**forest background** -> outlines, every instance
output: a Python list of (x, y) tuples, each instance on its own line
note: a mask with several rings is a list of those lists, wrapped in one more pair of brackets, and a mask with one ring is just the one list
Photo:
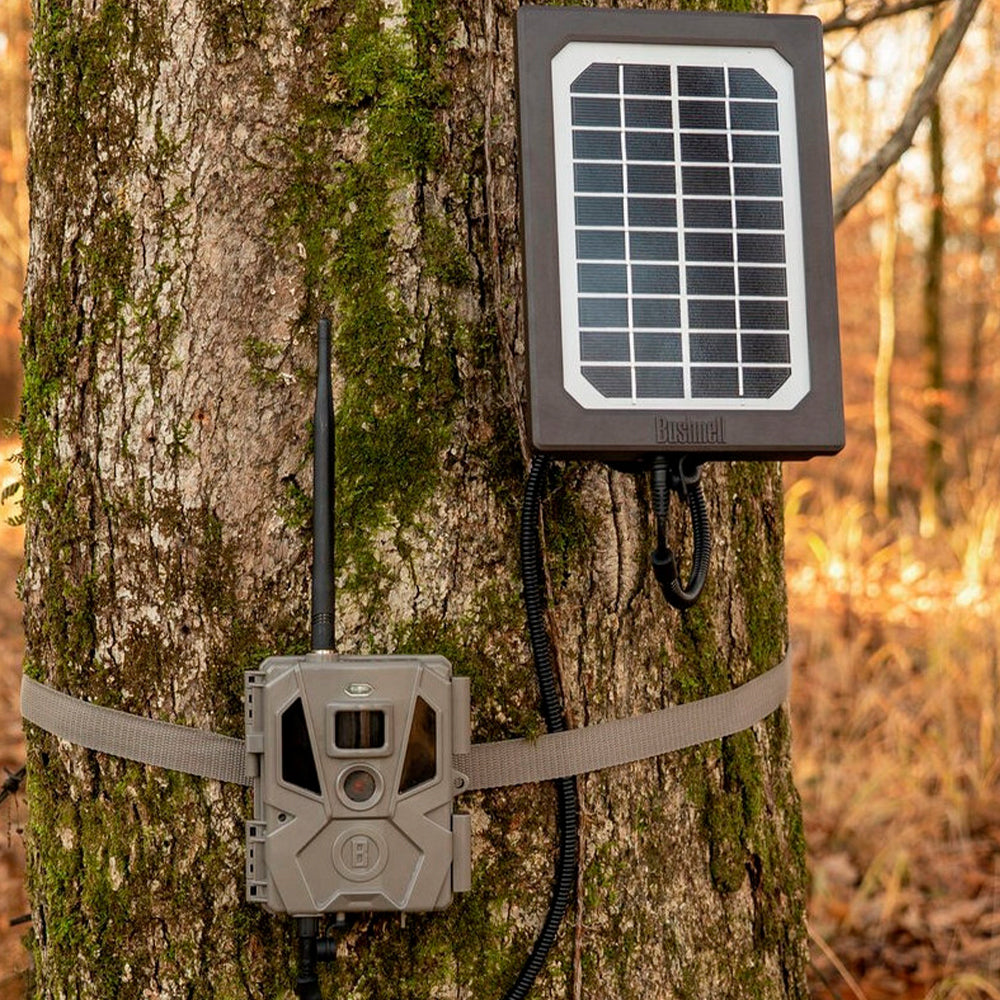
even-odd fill
[[(840, 457), (786, 466), (786, 566), (796, 667), (792, 697), (795, 775), (803, 800), (812, 882), (809, 913), (814, 1000), (1000, 1000), (1000, 564), (1000, 268), (1000, 0), (985, 0), (911, 148), (837, 228), (837, 251), (848, 443)], [(20, 297), (27, 254), (26, 118), (30, 21), (27, 0), (0, 0), (0, 614), (0, 783), (0, 901), (0, 1000), (25, 997), (29, 964), (22, 831), (27, 816), (23, 792), (12, 792), (24, 755), (18, 706), (22, 641), (16, 582), (22, 547), (17, 488)], [(815, 13), (826, 22), (831, 149), (835, 190), (848, 181), (897, 124), (955, 5), (916, 0), (811, 3), (783, 0), (779, 10)]]

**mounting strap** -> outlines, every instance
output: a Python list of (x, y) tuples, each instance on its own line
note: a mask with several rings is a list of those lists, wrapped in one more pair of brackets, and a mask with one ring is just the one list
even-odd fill
[(151, 719), (98, 705), (66, 694), (23, 675), (21, 687), (21, 712), (24, 719), (65, 740), (89, 749), (143, 763), (227, 782), (249, 785), (252, 779), (247, 775), (245, 741), (206, 730)]
[(547, 781), (626, 764), (716, 739), (750, 728), (780, 706), (788, 696), (791, 672), (790, 651), (776, 666), (748, 682), (725, 693), (644, 714), (526, 739), (517, 739), (473, 745), (468, 755), (454, 757), (454, 768), (469, 777), (461, 791)]
[[(463, 777), (459, 792), (552, 780), (637, 761), (729, 735), (753, 726), (779, 707), (788, 696), (792, 658), (788, 652), (782, 661), (760, 676), (723, 694), (645, 714), (537, 737), (473, 745), (469, 754), (453, 757), (455, 771)], [(159, 721), (108, 708), (63, 693), (25, 676), (21, 688), (22, 718), (63, 739), (89, 749), (156, 766), (238, 784), (249, 785), (253, 777), (246, 774), (245, 740), (201, 729)]]

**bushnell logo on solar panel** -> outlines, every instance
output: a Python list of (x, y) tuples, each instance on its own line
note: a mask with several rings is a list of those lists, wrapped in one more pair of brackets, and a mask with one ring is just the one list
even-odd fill
[(644, 455), (681, 452), (695, 456), (801, 458), (838, 451), (844, 442), (821, 30), (815, 18), (529, 7), (518, 12), (518, 64), (531, 424), (534, 444), (540, 452), (624, 460)]

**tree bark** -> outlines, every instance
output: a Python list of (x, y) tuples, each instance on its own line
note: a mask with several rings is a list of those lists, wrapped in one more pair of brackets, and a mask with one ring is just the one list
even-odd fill
[[(513, 3), (481, 0), (292, 4), (36, 0), (33, 53), (32, 246), (25, 306), (26, 672), (65, 691), (116, 708), (241, 736), (243, 672), (266, 657), (308, 648), (310, 434), (315, 319), (333, 316), (337, 444), (338, 649), (343, 653), (440, 653), (472, 681), (476, 741), (539, 731), (519, 590), (516, 523), (526, 464), (513, 71)], [(676, 754), (585, 777), (577, 906), (535, 991), (537, 997), (805, 998), (804, 847), (798, 799), (790, 777), (788, 716), (783, 709), (749, 732)], [(243, 903), (243, 822), (252, 806), (244, 790), (86, 752), (29, 726), (30, 874), (39, 998), (291, 997), (292, 924)], [(551, 631), (572, 725), (588, 724), (722, 691), (775, 665), (786, 643), (780, 474), (776, 464), (713, 465), (706, 480), (716, 544), (706, 596), (684, 615), (666, 607), (647, 568), (653, 539), (646, 482), (595, 464), (558, 464), (550, 476), (544, 512)], [(325, 997), (500, 997), (524, 959), (548, 902), (555, 828), (550, 790), (528, 787), (469, 795), (475, 830), (474, 887), (443, 914), (361, 919), (341, 938), (337, 964), (323, 972)]]

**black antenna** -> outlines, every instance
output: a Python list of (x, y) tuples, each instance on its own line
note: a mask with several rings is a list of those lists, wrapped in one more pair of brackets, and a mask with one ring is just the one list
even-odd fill
[[(317, 364), (317, 383), (314, 418), (313, 543), (311, 642), (313, 651), (334, 649), (335, 602), (333, 517), (334, 513), (334, 416), (331, 379), (330, 320), (323, 318), (318, 323)], [(297, 922), (299, 949), (299, 962), (296, 993), (300, 1000), (322, 1000), (316, 969), (317, 960), (333, 960), (336, 948), (327, 940), (317, 940), (318, 920), (313, 917), (298, 917)]]
[(330, 369), (331, 365), (330, 321), (323, 317), (318, 325), (317, 368), (317, 384), (314, 421), (314, 481), (312, 601), (311, 638), (313, 650), (334, 650), (335, 603), (334, 598), (334, 540), (333, 523), (334, 501), (334, 418)]

